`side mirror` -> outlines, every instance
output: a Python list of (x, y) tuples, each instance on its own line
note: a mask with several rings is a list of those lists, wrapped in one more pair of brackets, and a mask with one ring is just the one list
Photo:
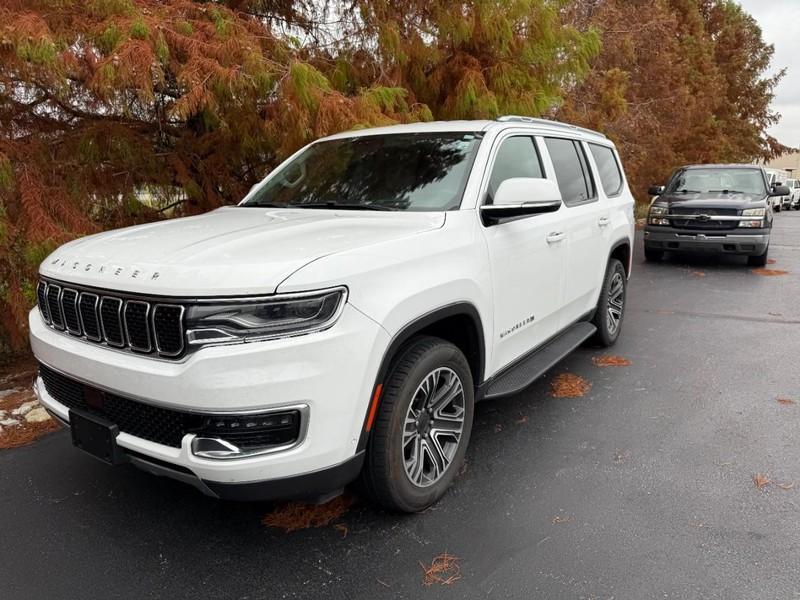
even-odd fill
[(786, 196), (791, 193), (788, 187), (779, 184), (775, 184), (772, 188), (769, 194), (769, 196), (773, 197)]
[(663, 194), (665, 190), (665, 186), (654, 186), (656, 185), (649, 187), (648, 194), (651, 196), (659, 196)]
[(481, 217), (486, 225), (495, 224), (503, 219), (554, 212), (562, 206), (562, 196), (557, 184), (547, 179), (527, 178), (512, 178), (502, 182), (495, 194), (494, 203), (490, 205), (484, 205), (480, 207)]

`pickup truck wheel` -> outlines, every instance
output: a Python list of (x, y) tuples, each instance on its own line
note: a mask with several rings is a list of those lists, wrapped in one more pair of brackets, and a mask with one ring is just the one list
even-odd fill
[(616, 341), (620, 332), (624, 315), (627, 287), (627, 278), (625, 270), (621, 262), (616, 259), (611, 259), (608, 264), (596, 311), (592, 321), (597, 329), (592, 341), (604, 347), (612, 346)]
[(441, 339), (427, 336), (413, 339), (397, 359), (384, 385), (377, 418), (367, 447), (366, 460), (361, 477), (362, 488), (378, 503), (389, 509), (405, 512), (419, 512), (429, 507), (444, 495), (461, 467), (469, 440), (474, 410), (474, 387), (469, 365), (463, 353), (454, 345)]
[(650, 262), (658, 262), (662, 260), (664, 254), (664, 250), (645, 248), (645, 259)]
[(769, 248), (768, 246), (762, 255), (748, 256), (747, 259), (748, 266), (763, 267), (767, 265), (768, 259), (768, 254)]

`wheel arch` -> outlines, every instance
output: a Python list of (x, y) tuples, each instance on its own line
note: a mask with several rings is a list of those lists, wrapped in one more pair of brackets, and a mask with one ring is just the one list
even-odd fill
[(632, 245), (630, 240), (626, 237), (620, 239), (612, 245), (609, 254), (609, 259), (616, 258), (622, 263), (627, 277), (630, 277), (632, 265)]
[(419, 335), (429, 335), (443, 339), (454, 344), (463, 352), (469, 363), (476, 389), (484, 380), (486, 350), (482, 320), (476, 307), (470, 302), (458, 302), (439, 308), (417, 318), (404, 326), (394, 335), (385, 352), (376, 376), (371, 399), (365, 415), (357, 451), (363, 450), (368, 440), (372, 422), (380, 404), (383, 382), (389, 373), (395, 359), (411, 339)]

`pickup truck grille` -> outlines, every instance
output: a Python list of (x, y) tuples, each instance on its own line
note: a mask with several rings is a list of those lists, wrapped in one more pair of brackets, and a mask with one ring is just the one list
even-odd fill
[(184, 305), (154, 302), (133, 296), (90, 291), (41, 280), (37, 289), (38, 304), (42, 318), (46, 324), (55, 330), (94, 343), (147, 355), (158, 356), (164, 358), (178, 358), (184, 353)]
[[(682, 208), (680, 212), (672, 213), (668, 215), (670, 221), (673, 227), (685, 229), (712, 230), (725, 230), (738, 228), (739, 220), (715, 220), (714, 216), (738, 216), (738, 209)], [(689, 218), (681, 219), (681, 216), (686, 216), (693, 217), (699, 215), (707, 215), (709, 219), (701, 219)]]

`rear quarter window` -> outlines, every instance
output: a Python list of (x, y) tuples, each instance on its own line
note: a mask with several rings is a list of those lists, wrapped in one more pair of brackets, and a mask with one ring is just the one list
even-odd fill
[(607, 197), (611, 197), (619, 195), (622, 191), (624, 186), (624, 182), (621, 170), (614, 151), (610, 147), (590, 143), (589, 147), (597, 167), (601, 185)]

